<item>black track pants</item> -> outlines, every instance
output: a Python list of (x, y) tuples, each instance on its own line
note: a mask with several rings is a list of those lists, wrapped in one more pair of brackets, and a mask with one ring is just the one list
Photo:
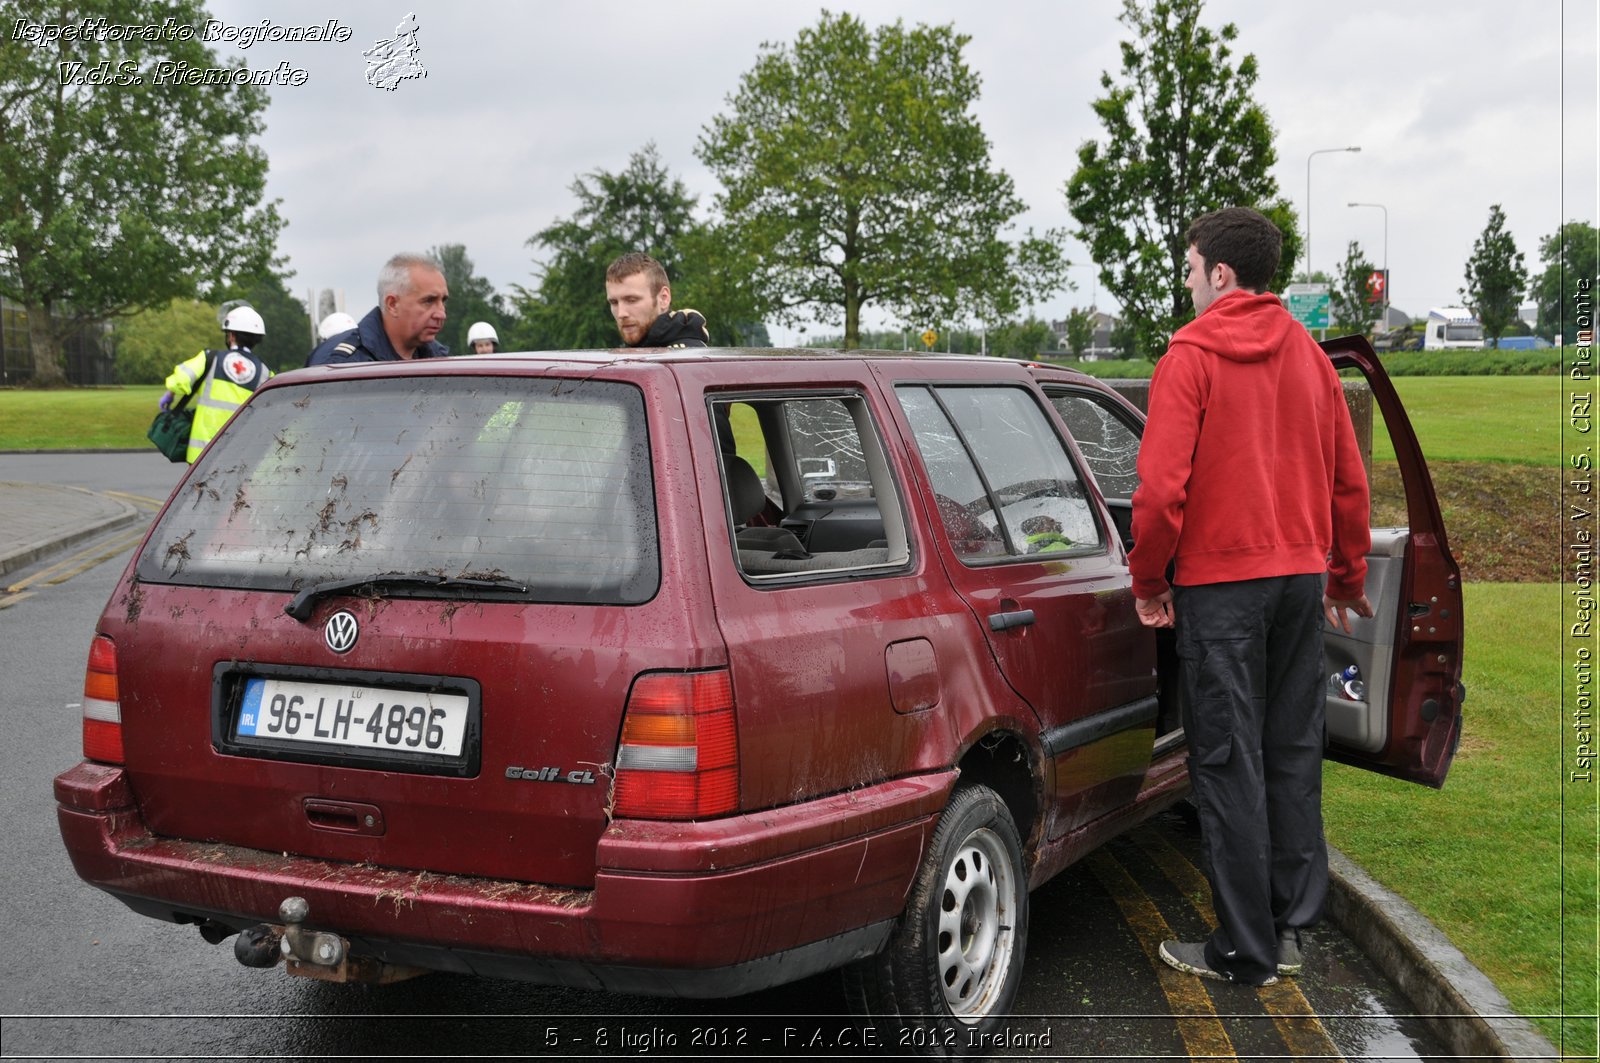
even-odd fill
[(1190, 750), (1189, 769), (1201, 820), (1203, 868), (1211, 884), (1219, 926), (1205, 949), (1209, 965), (1241, 982), (1256, 984), (1275, 973), (1277, 931), (1313, 925), (1320, 918), (1327, 887), (1327, 859), (1321, 819), (1321, 775), (1325, 728), (1320, 575), (1299, 575), (1175, 588), (1177, 640), (1185, 698), (1184, 726)]

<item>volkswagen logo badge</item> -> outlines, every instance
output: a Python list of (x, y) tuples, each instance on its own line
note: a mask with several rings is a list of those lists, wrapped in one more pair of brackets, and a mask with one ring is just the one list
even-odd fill
[(359, 627), (355, 615), (347, 610), (342, 610), (330, 616), (326, 623), (324, 631), (325, 641), (330, 650), (337, 654), (343, 654), (349, 651), (356, 643), (359, 633)]

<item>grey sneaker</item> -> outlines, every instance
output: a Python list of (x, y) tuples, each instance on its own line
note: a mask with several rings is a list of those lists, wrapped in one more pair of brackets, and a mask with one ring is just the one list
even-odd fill
[[(1194, 943), (1170, 940), (1161, 942), (1158, 952), (1162, 960), (1179, 971), (1207, 979), (1230, 982), (1235, 981), (1230, 975), (1212, 968), (1206, 960), (1204, 943)], [(1257, 985), (1269, 986), (1277, 983), (1278, 979), (1275, 975), (1270, 975)]]
[(1277, 974), (1287, 976), (1300, 974), (1303, 966), (1301, 948), (1300, 931), (1295, 928), (1285, 928), (1279, 932), (1277, 954)]

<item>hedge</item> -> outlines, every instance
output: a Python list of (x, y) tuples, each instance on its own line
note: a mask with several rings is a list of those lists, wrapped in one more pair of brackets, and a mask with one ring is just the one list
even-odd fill
[[(1379, 356), (1389, 376), (1498, 376), (1559, 375), (1571, 360), (1571, 348), (1547, 348), (1535, 350), (1460, 349), (1456, 350), (1392, 352)], [(1143, 359), (1081, 362), (1046, 358), (1048, 363), (1078, 370), (1099, 378), (1145, 379), (1151, 376), (1155, 363)]]

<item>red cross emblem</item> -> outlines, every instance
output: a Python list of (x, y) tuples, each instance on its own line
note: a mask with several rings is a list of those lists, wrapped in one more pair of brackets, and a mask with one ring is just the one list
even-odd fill
[(222, 362), (222, 368), (225, 374), (235, 383), (241, 386), (245, 386), (255, 379), (257, 372), (256, 364), (250, 359), (238, 354), (228, 354)]

